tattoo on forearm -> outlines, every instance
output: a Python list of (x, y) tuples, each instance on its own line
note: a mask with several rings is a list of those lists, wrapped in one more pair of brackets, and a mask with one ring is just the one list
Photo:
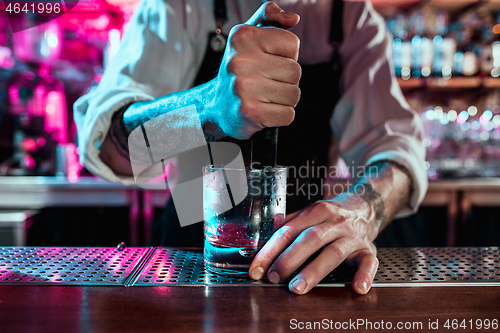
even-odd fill
[(386, 221), (387, 218), (385, 212), (385, 207), (383, 197), (369, 184), (365, 184), (361, 183), (363, 184), (358, 184), (355, 188), (355, 192), (359, 194), (361, 198), (368, 202), (371, 206), (373, 210), (375, 217), (375, 226), (380, 230), (383, 225)]
[(130, 134), (123, 121), (123, 109), (114, 114), (111, 121), (111, 125), (108, 134), (111, 141), (115, 147), (120, 156), (128, 160), (129, 159), (128, 138), (129, 134)]

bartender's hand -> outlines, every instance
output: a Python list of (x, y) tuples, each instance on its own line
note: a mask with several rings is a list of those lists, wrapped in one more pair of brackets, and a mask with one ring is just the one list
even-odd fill
[(352, 289), (359, 294), (365, 294), (369, 291), (378, 267), (378, 260), (373, 242), (381, 229), (407, 204), (411, 187), (410, 180), (403, 168), (388, 162), (377, 164), (379, 172), (365, 176), (357, 185), (356, 191), (350, 191), (328, 201), (320, 201), (287, 217), (287, 223), (276, 232), (255, 257), (249, 270), (250, 277), (258, 281), (266, 276), (271, 283), (279, 283), (284, 281), (317, 251), (321, 250), (320, 254), (299, 272), (289, 285), (290, 291), (297, 294), (304, 294), (310, 290), (340, 264), (345, 261), (358, 267), (352, 282)]
[[(163, 117), (159, 120), (149, 123), (150, 128), (147, 132), (176, 130), (185, 133), (191, 133), (201, 121), (203, 127), (206, 141), (215, 141), (227, 135), (239, 139), (246, 139), (265, 127), (285, 126), (291, 124), (295, 114), (294, 108), (300, 99), (300, 90), (298, 86), (301, 75), (301, 67), (297, 62), (299, 51), (299, 40), (297, 36), (286, 30), (296, 25), (300, 19), (297, 14), (283, 12), (275, 3), (269, 2), (262, 5), (245, 24), (235, 26), (230, 32), (228, 42), (217, 77), (205, 84), (160, 97), (152, 101), (140, 101), (125, 107), (114, 115), (111, 128), (100, 149), (100, 159), (118, 175), (133, 176), (127, 138), (132, 131), (141, 125), (161, 115), (187, 107), (195, 106), (198, 113), (199, 122), (179, 117)], [(263, 21), (279, 23), (284, 29), (256, 26)], [(182, 151), (185, 149), (171, 146), (172, 150)], [(179, 144), (183, 144), (186, 140), (179, 140)]]
[[(216, 92), (213, 120), (226, 135), (239, 139), (247, 139), (256, 132), (266, 127), (286, 126), (292, 122), (295, 114), (294, 109), (300, 98), (300, 90), (298, 86), (301, 75), (301, 67), (297, 62), (299, 51), (299, 40), (297, 36), (286, 30), (296, 25), (300, 19), (297, 14), (282, 11), (280, 7), (272, 2), (267, 2), (261, 6), (245, 24), (234, 26), (230, 32), (224, 56), (222, 60), (218, 75), (214, 80)], [(276, 22), (282, 25), (284, 29), (269, 27), (256, 27), (262, 21)]]

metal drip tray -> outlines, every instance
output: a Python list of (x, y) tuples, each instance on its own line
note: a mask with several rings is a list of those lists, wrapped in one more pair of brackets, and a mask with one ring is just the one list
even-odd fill
[[(221, 276), (205, 271), (202, 249), (151, 248), (127, 248), (119, 252), (114, 248), (94, 248), (22, 247), (0, 247), (0, 283), (19, 284), (106, 285), (138, 286), (284, 286), (271, 284), (266, 281), (253, 281), (249, 279)], [(500, 286), (500, 251), (497, 246), (487, 248), (380, 248), (377, 255), (380, 262), (379, 268), (374, 280), (374, 287), (469, 285)], [(325, 278), (318, 286), (345, 286), (351, 283), (355, 269), (346, 265), (341, 265)]]
[[(181, 285), (188, 286), (264, 286), (272, 287), (279, 286), (283, 286), (286, 284), (272, 284), (266, 280), (258, 281), (251, 280), (250, 278), (242, 278), (218, 275), (205, 270), (202, 249), (187, 249), (157, 248), (149, 263), (141, 273), (134, 285), (135, 286)], [(352, 281), (355, 270), (347, 265), (342, 265), (333, 272), (321, 283), (330, 286), (344, 286)], [(288, 279), (290, 280), (296, 275), (294, 274)]]
[(128, 248), (119, 252), (114, 248), (72, 248), (50, 247), (0, 247), (0, 283), (31, 284), (54, 284), (77, 285), (123, 285), (128, 277), (147, 251), (147, 248)]
[(378, 271), (374, 280), (374, 286), (383, 286), (430, 285), (456, 285), (460, 284), (473, 285), (500, 285), (500, 249), (496, 246), (486, 248), (387, 248), (379, 249), (377, 256), (380, 262)]
[(235, 286), (246, 285), (273, 286), (272, 284), (243, 278), (237, 278), (218, 275), (205, 270), (203, 256), (203, 249), (186, 249), (164, 248), (157, 248), (151, 259), (135, 282), (134, 286), (180, 285), (193, 286), (204, 286), (208, 285), (213, 286), (221, 285), (226, 286), (231, 285)]
[[(378, 250), (378, 256), (380, 263), (378, 271), (374, 280), (374, 286), (381, 286), (454, 285), (462, 284), (495, 285), (500, 285), (500, 250), (496, 247), (488, 248), (382, 248)], [(203, 263), (203, 252), (199, 249), (187, 249), (157, 248), (151, 259), (135, 282), (134, 286), (177, 285), (230, 285), (276, 286), (264, 281), (257, 281), (221, 276), (205, 271)], [(355, 269), (343, 264), (320, 282), (318, 286), (344, 286), (351, 283)]]

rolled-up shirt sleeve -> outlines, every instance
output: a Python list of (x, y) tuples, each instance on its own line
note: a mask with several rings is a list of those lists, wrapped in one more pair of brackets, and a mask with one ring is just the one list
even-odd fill
[[(423, 128), (419, 117), (407, 103), (394, 76), (391, 57), (392, 47), (392, 38), (387, 34), (383, 18), (373, 10), (371, 3), (349, 3), (345, 8), (351, 12), (345, 16), (344, 29), (344, 42), (340, 49), (343, 68), (341, 87), (343, 94), (334, 111), (331, 121), (332, 131), (338, 143), (341, 155), (347, 164), (358, 170), (376, 162), (389, 160), (404, 167), (412, 178), (412, 192), (408, 208), (401, 212), (398, 217), (404, 216), (416, 211), (424, 197), (428, 184), (426, 172), (424, 167), (425, 149), (422, 144)], [(354, 177), (359, 173), (353, 171)]]
[(201, 16), (211, 14), (206, 6), (195, 7), (188, 6), (182, 1), (142, 0), (138, 5), (122, 39), (119, 51), (106, 69), (101, 81), (95, 89), (78, 99), (74, 106), (74, 117), (78, 132), (78, 143), (81, 163), (94, 174), (112, 182), (133, 183), (133, 178), (118, 177), (99, 157), (99, 150), (108, 132), (113, 114), (122, 108), (135, 102), (151, 100), (178, 91), (190, 88), (204, 54), (199, 52), (200, 46), (206, 43), (206, 27), (200, 27)]

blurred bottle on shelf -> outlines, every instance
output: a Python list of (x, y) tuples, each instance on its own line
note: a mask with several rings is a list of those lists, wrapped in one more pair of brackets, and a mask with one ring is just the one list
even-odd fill
[(496, 78), (500, 76), (500, 11), (495, 14), (495, 21), (493, 26), (492, 29), (493, 34), (492, 39), (493, 39), (492, 46), (492, 54), (493, 68), (491, 72), (491, 76)]
[(498, 92), (493, 92), (480, 99), (476, 105), (465, 105), (462, 99), (450, 99), (449, 104), (454, 106), (446, 106), (436, 105), (427, 107), (421, 114), (425, 132), (423, 143), (427, 151), (427, 162), (428, 174), (431, 179), (446, 178), (475, 177), (500, 177), (500, 97)]
[(393, 35), (393, 59), (396, 75), (404, 79), (415, 78), (423, 78), (431, 76), (448, 79), (454, 76), (469, 76), (500, 77), (500, 12), (486, 9), (477, 12), (472, 8), (460, 13), (455, 12), (452, 21), (450, 21), (450, 13), (444, 10), (436, 10), (430, 6), (425, 6), (405, 13), (401, 12), (386, 19), (389, 32)]
[(403, 13), (399, 13), (394, 17), (390, 18), (388, 21), (388, 26), (389, 30), (394, 37), (393, 44), (393, 60), (395, 71), (396, 76), (401, 77), (410, 77), (411, 57), (411, 44), (408, 38), (408, 33), (406, 27), (406, 18)]
[[(402, 79), (421, 78), (431, 89), (413, 89), (414, 85), (410, 84), (405, 94), (410, 105), (421, 114), (425, 132), (423, 143), (427, 151), (426, 166), (429, 179), (471, 177), (500, 177), (500, 89), (493, 88), (498, 84), (492, 78), (500, 77), (500, 11), (488, 1), (481, 2), (452, 11), (436, 10), (440, 6), (438, 2), (430, 1), (425, 3), (415, 5), (413, 9), (407, 9), (387, 18), (388, 31), (394, 36), (393, 55), (396, 75)], [(478, 77), (479, 80), (457, 80), (444, 84), (446, 80), (454, 77)], [(438, 79), (425, 80), (428, 76)]]
[(436, 34), (433, 38), (434, 49), (433, 70), (433, 76), (447, 79), (451, 78), (454, 58), (456, 51), (456, 41), (448, 35), (448, 14), (444, 11), (439, 11), (436, 17)]

